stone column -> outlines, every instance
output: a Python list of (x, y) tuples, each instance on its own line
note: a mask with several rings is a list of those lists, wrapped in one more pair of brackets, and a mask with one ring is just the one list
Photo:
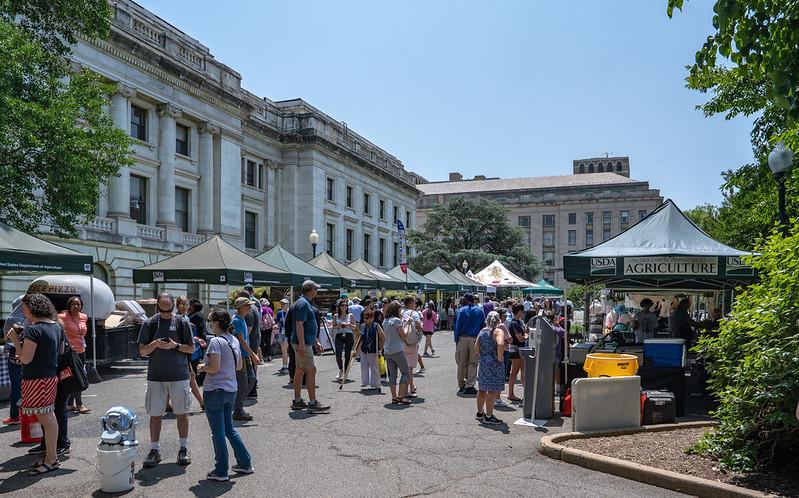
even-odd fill
[(266, 245), (271, 248), (276, 245), (276, 224), (277, 216), (276, 212), (277, 206), (277, 202), (276, 198), (277, 190), (275, 186), (277, 165), (271, 160), (266, 160), (265, 164), (267, 169), (266, 172), (267, 176), (266, 181), (266, 201), (265, 205), (266, 219)]
[[(124, 166), (119, 169), (118, 175), (110, 178), (108, 186), (108, 216), (129, 218), (130, 212), (130, 180), (129, 167)], [(136, 90), (120, 83), (116, 92), (111, 98), (111, 116), (116, 126), (123, 130), (129, 132), (130, 123), (129, 114), (129, 99), (136, 95)]]
[(199, 171), (200, 177), (199, 181), (198, 224), (198, 233), (213, 233), (214, 221), (213, 212), (214, 204), (213, 199), (214, 191), (213, 172), (214, 174), (213, 155), (214, 152), (213, 147), (214, 135), (219, 134), (220, 130), (218, 126), (208, 122), (201, 124), (199, 128), (200, 137), (199, 146)]
[(157, 197), (157, 226), (175, 227), (175, 159), (176, 119), (182, 115), (182, 111), (171, 104), (160, 104), (158, 108), (159, 122), (159, 140), (158, 153), (160, 164), (158, 172)]

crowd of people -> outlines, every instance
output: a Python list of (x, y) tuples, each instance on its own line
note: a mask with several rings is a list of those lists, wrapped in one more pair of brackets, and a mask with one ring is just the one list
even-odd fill
[[(162, 293), (156, 299), (156, 312), (141, 325), (138, 339), (140, 355), (148, 358), (145, 409), (149, 417), (150, 448), (142, 467), (153, 468), (162, 461), (160, 440), (163, 416), (172, 411), (177, 423), (179, 446), (176, 463), (189, 466), (189, 416), (194, 400), (205, 413), (215, 453), (215, 465), (206, 478), (219, 481), (229, 480), (229, 472), (248, 474), (253, 472), (252, 458), (232, 422), (254, 419), (244, 408), (246, 399), (258, 400), (258, 365), (279, 355), (282, 364), (278, 374), (288, 376), (294, 391), (290, 409), (325, 413), (331, 408), (317, 400), (315, 355), (321, 354), (320, 323), (325, 319), (314, 305), (319, 286), (310, 280), (303, 283), (297, 300), (282, 299), (276, 314), (267, 299), (256, 299), (251, 284), (238, 291), (230, 309), (218, 306), (206, 311), (199, 299)], [(346, 382), (353, 362), (360, 362), (361, 389), (381, 392), (387, 381), (393, 405), (410, 406), (420, 390), (415, 377), (424, 371), (424, 358), (434, 357), (433, 334), (440, 328), (453, 328), (456, 347), (457, 381), (460, 395), (476, 395), (478, 420), (485, 425), (502, 424), (492, 410), (505, 402), (499, 396), (508, 383), (508, 402), (522, 401), (514, 392), (517, 374), (523, 381), (524, 367), (519, 351), (527, 339), (526, 321), (537, 313), (551, 318), (562, 340), (563, 335), (551, 301), (510, 300), (501, 304), (488, 298), (481, 304), (468, 292), (459, 300), (442, 303), (440, 313), (435, 304), (408, 295), (400, 300), (343, 297), (336, 301), (332, 316), (333, 347), (338, 370), (335, 381)], [(78, 296), (68, 299), (66, 309), (57, 314), (52, 302), (42, 294), (26, 294), (6, 322), (8, 343), (19, 384), (12, 392), (11, 413), (5, 424), (19, 424), (19, 412), (37, 415), (44, 433), (42, 443), (28, 452), (40, 455), (29, 472), (39, 475), (59, 468), (58, 456), (69, 452), (66, 410), (89, 413), (78, 392), (60, 393), (57, 373), (60, 356), (68, 344), (85, 363), (85, 338), (88, 320)], [(229, 467), (227, 441), (233, 449), (235, 465)]]

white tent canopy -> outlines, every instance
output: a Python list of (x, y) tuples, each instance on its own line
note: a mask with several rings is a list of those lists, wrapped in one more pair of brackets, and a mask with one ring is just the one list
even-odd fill
[(490, 265), (474, 275), (477, 281), (485, 286), (509, 288), (508, 287), (518, 288), (531, 287), (536, 285), (516, 275), (505, 267), (504, 265), (495, 259)]

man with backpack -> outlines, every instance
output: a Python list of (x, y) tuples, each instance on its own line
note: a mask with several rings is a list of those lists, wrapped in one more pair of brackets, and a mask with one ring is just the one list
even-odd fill
[(188, 437), (189, 423), (187, 415), (191, 406), (191, 392), (189, 376), (189, 359), (195, 348), (192, 332), (188, 320), (178, 318), (174, 313), (175, 298), (170, 293), (161, 293), (157, 300), (157, 314), (150, 318), (142, 325), (138, 339), (140, 355), (149, 357), (147, 377), (147, 386), (145, 404), (147, 412), (150, 416), (150, 426), (151, 449), (143, 463), (144, 468), (153, 468), (161, 461), (160, 446), (161, 421), (169, 400), (177, 419), (180, 447), (177, 459), (179, 465), (187, 465), (192, 462), (188, 452)]

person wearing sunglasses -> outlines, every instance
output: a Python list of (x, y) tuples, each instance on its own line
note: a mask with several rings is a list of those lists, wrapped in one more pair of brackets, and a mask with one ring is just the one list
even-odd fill
[(336, 360), (339, 370), (336, 380), (340, 380), (345, 376), (345, 372), (348, 368), (350, 363), (354, 344), (354, 333), (356, 325), (353, 315), (349, 313), (347, 300), (340, 298), (336, 305), (336, 310), (333, 316), (333, 326)]

